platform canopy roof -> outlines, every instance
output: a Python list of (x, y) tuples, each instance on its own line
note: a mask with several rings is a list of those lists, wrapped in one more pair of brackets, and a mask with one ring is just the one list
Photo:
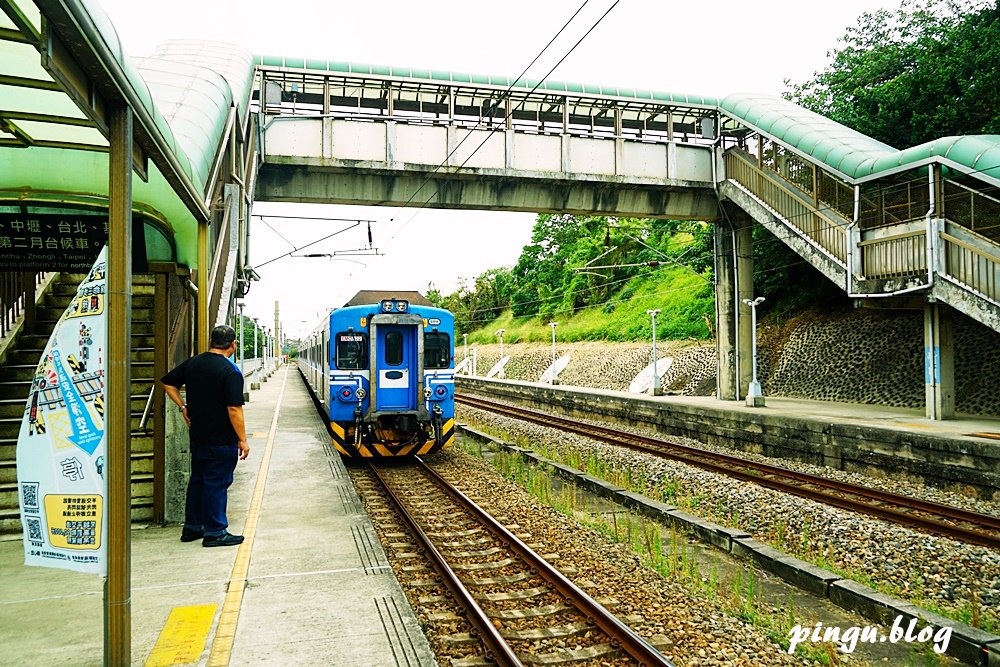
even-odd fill
[[(196, 50), (182, 45), (166, 45), (149, 59), (129, 59), (113, 26), (98, 4), (89, 0), (11, 0), (2, 4), (0, 19), (0, 181), (0, 203), (15, 201), (36, 206), (65, 205), (107, 207), (111, 108), (126, 104), (133, 110), (133, 157), (137, 178), (133, 179), (133, 210), (142, 212), (147, 220), (159, 221), (177, 241), (177, 261), (192, 267), (196, 265), (197, 223), (208, 218), (209, 177), (233, 99), (232, 85), (239, 85), (244, 116), (252, 78), (252, 55), (230, 44)], [(205, 65), (221, 65), (224, 75)]]

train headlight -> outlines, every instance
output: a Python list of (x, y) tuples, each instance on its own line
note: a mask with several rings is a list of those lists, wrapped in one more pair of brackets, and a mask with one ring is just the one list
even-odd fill
[(397, 312), (398, 313), (404, 313), (408, 312), (408, 301), (404, 300), (389, 299), (385, 299), (380, 302), (379, 307), (382, 312), (387, 313)]
[(424, 391), (424, 395), (425, 399), (429, 399), (432, 395), (432, 389), (429, 387), (425, 387)]
[(358, 387), (355, 391), (355, 395), (358, 400), (363, 400), (367, 394), (366, 390), (362, 387)]

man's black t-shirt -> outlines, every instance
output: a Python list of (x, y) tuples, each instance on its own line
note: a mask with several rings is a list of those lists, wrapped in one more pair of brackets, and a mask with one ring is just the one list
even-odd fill
[(225, 356), (211, 352), (205, 352), (188, 359), (162, 377), (162, 383), (179, 388), (186, 385), (187, 415), (191, 422), (190, 431), (190, 442), (192, 447), (203, 447), (238, 444), (238, 437), (228, 415), (228, 406), (244, 406), (243, 389), (243, 377), (237, 366)]

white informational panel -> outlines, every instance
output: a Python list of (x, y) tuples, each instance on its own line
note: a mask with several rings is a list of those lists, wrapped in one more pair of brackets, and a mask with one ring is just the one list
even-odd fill
[(570, 360), (569, 354), (556, 359), (556, 361), (545, 370), (540, 378), (540, 382), (551, 384), (553, 377), (558, 378), (558, 376), (567, 366)]
[(106, 246), (59, 320), (36, 369), (22, 420), (17, 446), (16, 462), (26, 565), (44, 566), (105, 575), (107, 531), (106, 518), (105, 435), (104, 416), (107, 313), (106, 288)]
[[(628, 391), (631, 393), (648, 393), (652, 386), (653, 372), (653, 366), (652, 363), (637, 375), (630, 385)], [(664, 357), (658, 359), (656, 364), (658, 375), (661, 379), (670, 369), (674, 360), (670, 357)]]
[(499, 376), (500, 380), (505, 378), (504, 369), (511, 357), (507, 355), (502, 358), (491, 368), (486, 377), (491, 378)]

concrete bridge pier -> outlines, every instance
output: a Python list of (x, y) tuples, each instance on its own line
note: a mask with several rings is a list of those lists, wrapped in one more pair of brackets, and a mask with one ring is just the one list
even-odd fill
[(924, 304), (924, 334), (925, 396), (926, 418), (936, 420), (946, 419), (955, 417), (954, 343), (952, 319), (949, 309), (943, 305), (935, 302)]
[(736, 206), (722, 202), (724, 217), (716, 221), (714, 226), (715, 256), (718, 372), (717, 394), (720, 400), (742, 400), (752, 379), (752, 336), (750, 308), (743, 301), (754, 298), (752, 278), (753, 265), (752, 218)]

